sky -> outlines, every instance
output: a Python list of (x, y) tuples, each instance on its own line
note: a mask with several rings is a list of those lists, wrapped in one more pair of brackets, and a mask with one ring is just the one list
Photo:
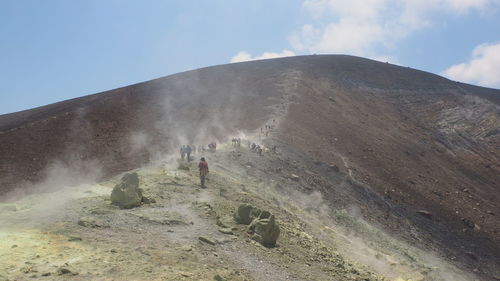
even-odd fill
[(0, 114), (5, 114), (129, 85), (188, 70), (215, 65), (259, 59), (312, 54), (346, 54), (360, 56), (428, 71), (455, 80), (487, 87), (500, 88), (500, 0), (197, 0), (72, 0), (0, 0)]

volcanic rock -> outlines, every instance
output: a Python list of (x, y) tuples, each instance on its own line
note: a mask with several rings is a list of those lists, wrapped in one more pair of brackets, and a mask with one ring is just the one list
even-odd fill
[(240, 224), (245, 224), (247, 225), (251, 223), (255, 218), (259, 217), (259, 216), (262, 211), (259, 209), (255, 207), (250, 204), (241, 204), (238, 208), (238, 209), (234, 216), (236, 222)]
[[(94, 228), (101, 227), (105, 225), (105, 223), (98, 219), (93, 217), (87, 216), (79, 219), (78, 224), (79, 225), (85, 227)], [(81, 238), (80, 239), (81, 241)]]
[(143, 200), (142, 192), (139, 186), (139, 179), (137, 173), (127, 173), (122, 177), (121, 182), (114, 187), (111, 196), (111, 200), (112, 204), (116, 205), (122, 209), (128, 209), (140, 206)]
[(229, 228), (219, 228), (219, 232), (220, 232), (224, 234), (229, 234), (229, 235), (233, 234), (233, 231)]
[(432, 218), (432, 214), (429, 212), (425, 210), (420, 210), (418, 211), (417, 212), (417, 213), (426, 218), (430, 219)]
[(256, 218), (249, 226), (249, 231), (253, 232), (252, 239), (262, 244), (262, 245), (270, 247), (275, 245), (277, 240), (280, 233), (280, 229), (275, 220), (274, 216), (267, 212), (263, 212), (262, 218)]
[(200, 236), (199, 239), (200, 241), (211, 245), (215, 245), (216, 243), (216, 242), (209, 238), (202, 236)]

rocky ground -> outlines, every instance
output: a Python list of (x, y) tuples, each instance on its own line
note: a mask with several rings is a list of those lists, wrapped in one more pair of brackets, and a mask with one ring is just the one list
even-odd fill
[[(144, 196), (154, 201), (131, 209), (121, 209), (111, 204), (110, 195), (114, 186), (120, 182), (121, 175), (104, 182), (73, 187), (47, 193), (33, 194), (11, 203), (0, 205), (0, 280), (289, 280), (474, 280), (474, 278), (454, 268), (431, 253), (422, 251), (393, 238), (364, 221), (354, 208), (337, 208), (326, 202), (318, 192), (309, 192), (297, 175), (292, 174), (278, 164), (283, 155), (268, 152), (261, 156), (245, 147), (236, 148), (226, 144), (215, 153), (205, 154), (211, 168), (206, 189), (200, 188), (196, 168), (197, 161), (180, 165), (185, 169), (178, 169), (177, 163), (161, 163), (134, 170), (139, 176), (139, 184)], [(267, 211), (275, 216), (281, 231), (275, 247), (266, 247), (253, 240), (247, 232), (247, 226), (235, 223), (234, 214), (243, 202)]]

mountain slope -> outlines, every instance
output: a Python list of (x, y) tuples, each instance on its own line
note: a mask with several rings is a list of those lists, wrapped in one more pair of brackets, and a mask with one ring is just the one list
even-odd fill
[(3, 194), (17, 187), (28, 190), (32, 182), (46, 182), (56, 174), (67, 173), (64, 183), (77, 179), (108, 177), (152, 161), (176, 156), (178, 145), (187, 143), (205, 144), (213, 140), (223, 141), (239, 133), (257, 133), (267, 124), (277, 126), (268, 136), (261, 135), (263, 144), (271, 147), (275, 145), (282, 158), (280, 172), (299, 174), (304, 192), (321, 191), (329, 203), (338, 208), (359, 207), (362, 217), (428, 250), (436, 250), (462, 266), (485, 276), (495, 276), (500, 258), (500, 221), (496, 213), (500, 206), (499, 181), (500, 91), (458, 83), (421, 71), (350, 56), (305, 56), (217, 66), (186, 72), (118, 89), (21, 112), (0, 116), (0, 184)]

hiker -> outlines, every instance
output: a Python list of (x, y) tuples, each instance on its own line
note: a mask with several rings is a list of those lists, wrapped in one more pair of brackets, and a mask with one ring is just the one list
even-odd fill
[(192, 149), (192, 153), (195, 154), (196, 154), (197, 150), (196, 145), (192, 145), (190, 146)]
[(183, 145), (180, 149), (181, 159), (184, 160), (185, 156), (185, 151), (186, 153), (185, 149), (185, 145)]
[(259, 144), (258, 146), (257, 144), (256, 151), (261, 157), (262, 155), (262, 149)]
[(188, 145), (186, 147), (187, 161), (190, 162), (190, 155), (192, 151), (191, 147)]
[(199, 170), (200, 174), (200, 178), (201, 188), (206, 188), (205, 183), (205, 179), (209, 171), (208, 167), (208, 163), (206, 162), (204, 157), (202, 157), (201, 160), (198, 165)]
[(256, 147), (256, 144), (254, 143), (252, 143), (251, 147), (251, 151), (255, 151)]

